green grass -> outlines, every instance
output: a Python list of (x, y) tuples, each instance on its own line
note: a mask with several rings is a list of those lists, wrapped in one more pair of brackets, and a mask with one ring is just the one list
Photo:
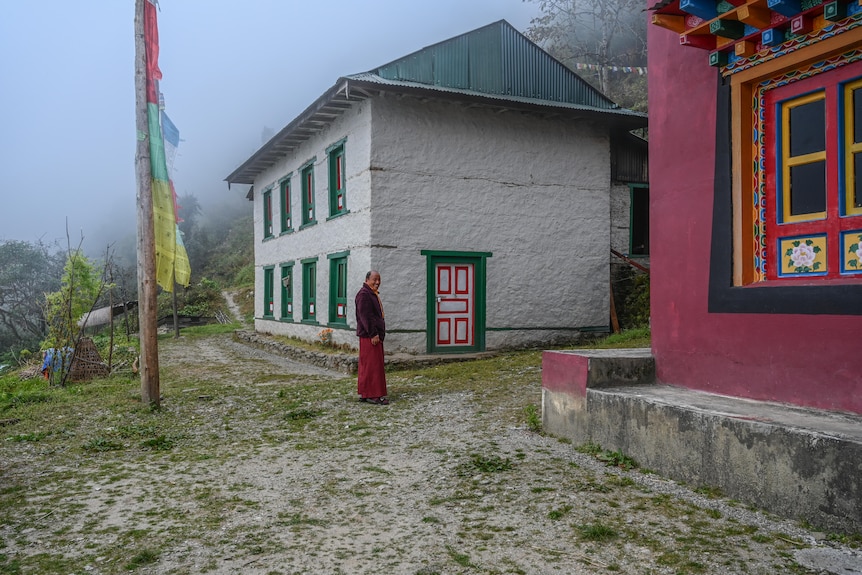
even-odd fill
[(643, 347), (648, 349), (651, 345), (651, 335), (649, 327), (644, 327), (625, 330), (618, 334), (611, 334), (604, 338), (578, 346), (579, 348), (596, 349), (631, 348), (638, 348)]

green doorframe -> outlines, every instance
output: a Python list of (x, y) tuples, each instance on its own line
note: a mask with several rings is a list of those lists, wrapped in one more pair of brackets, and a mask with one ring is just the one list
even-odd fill
[[(493, 255), (489, 252), (473, 252), (420, 250), (421, 255), (426, 256), (426, 346), (428, 354), (452, 353), (471, 353), (485, 351), (486, 339), (486, 305), (487, 297), (486, 293), (487, 259)], [(436, 286), (435, 267), (439, 263), (450, 264), (474, 264), (474, 289), (475, 293), (474, 308), (474, 345), (453, 347), (449, 346), (442, 350), (436, 346), (435, 306), (436, 302), (434, 295)]]

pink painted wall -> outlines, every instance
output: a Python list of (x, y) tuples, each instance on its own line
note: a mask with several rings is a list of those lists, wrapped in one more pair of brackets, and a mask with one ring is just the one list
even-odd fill
[(664, 383), (742, 397), (771, 400), (833, 410), (862, 413), (862, 316), (789, 315), (730, 313), (708, 313), (707, 306), (712, 219), (717, 69), (708, 66), (708, 51), (679, 46), (678, 34), (649, 24), (649, 76), (651, 232), (651, 311), (652, 339), (658, 379)]

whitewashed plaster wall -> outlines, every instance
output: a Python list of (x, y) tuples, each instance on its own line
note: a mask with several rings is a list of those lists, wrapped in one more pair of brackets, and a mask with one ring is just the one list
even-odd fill
[(550, 342), (572, 337), (573, 332), (562, 328), (607, 326), (609, 313), (610, 173), (608, 130), (586, 121), (544, 118), (531, 114), (499, 111), (444, 102), (387, 96), (374, 101), (371, 156), (373, 217), (371, 236), (372, 260), (385, 279), (381, 291), (387, 306), (387, 328), (414, 332), (388, 335), (388, 348), (424, 350), (426, 321), (426, 260), (420, 250), (491, 252), (487, 267), (487, 348)]
[[(260, 332), (295, 336), (313, 340), (328, 323), (329, 277), (329, 261), (326, 255), (349, 250), (348, 263), (348, 295), (358, 291), (370, 265), (369, 241), (370, 235), (370, 142), (371, 108), (369, 102), (358, 102), (322, 131), (256, 178), (254, 186), (255, 288), (255, 329)], [(349, 213), (329, 220), (328, 162), (326, 148), (345, 138), (346, 207)], [(302, 259), (317, 258), (317, 320), (320, 325), (302, 324)], [(299, 169), (314, 157), (314, 187), (316, 224), (301, 229), (301, 185)], [(281, 313), (280, 288), (280, 265), (293, 261), (293, 322), (279, 321)], [(281, 233), (279, 181), (289, 174), (291, 178), (291, 202), (294, 232)], [(274, 319), (264, 319), (264, 270), (265, 266), (274, 266)], [(263, 191), (271, 186), (274, 238), (263, 240)], [(352, 295), (349, 299), (348, 328), (333, 331), (333, 342), (355, 344)]]

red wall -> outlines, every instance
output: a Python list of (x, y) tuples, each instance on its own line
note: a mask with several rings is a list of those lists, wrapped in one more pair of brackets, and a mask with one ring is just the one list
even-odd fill
[(678, 34), (649, 24), (649, 54), (651, 306), (652, 343), (658, 377), (661, 382), (723, 394), (778, 401), (821, 408), (862, 413), (862, 316), (729, 313), (708, 313), (707, 306), (714, 184), (716, 69), (708, 65), (708, 51), (679, 46)]

